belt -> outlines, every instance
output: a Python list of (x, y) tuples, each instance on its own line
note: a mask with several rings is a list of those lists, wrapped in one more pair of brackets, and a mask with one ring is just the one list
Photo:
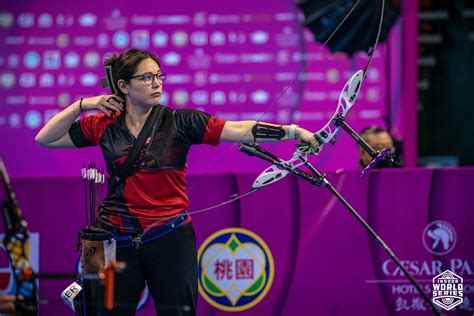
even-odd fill
[(166, 224), (145, 232), (146, 233), (139, 234), (135, 236), (120, 236), (115, 232), (113, 233), (116, 241), (116, 249), (134, 247), (138, 249), (141, 244), (144, 244), (163, 236), (175, 230), (181, 226), (185, 223), (189, 216), (185, 211), (177, 217), (167, 223)]

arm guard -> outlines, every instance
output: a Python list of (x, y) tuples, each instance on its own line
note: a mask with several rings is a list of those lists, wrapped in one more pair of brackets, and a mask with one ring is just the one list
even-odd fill
[(254, 138), (255, 143), (258, 138), (261, 139), (276, 139), (281, 140), (286, 134), (285, 130), (280, 126), (276, 126), (257, 122), (252, 129), (252, 134)]

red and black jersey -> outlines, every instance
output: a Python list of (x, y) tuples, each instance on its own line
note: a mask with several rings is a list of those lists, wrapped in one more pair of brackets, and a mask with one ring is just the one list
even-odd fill
[[(101, 218), (105, 225), (112, 227), (120, 227), (121, 232), (141, 232), (159, 223), (161, 219), (168, 219), (186, 210), (189, 204), (186, 188), (185, 176), (186, 160), (189, 149), (194, 144), (204, 144), (217, 145), (224, 126), (225, 121), (200, 111), (189, 109), (182, 109), (172, 110), (160, 104), (153, 139), (147, 139), (145, 146), (146, 150), (139, 157), (144, 161), (153, 161), (153, 164), (147, 164), (122, 182), (115, 192), (109, 192), (100, 207)], [(125, 113), (115, 113), (110, 118), (102, 114), (88, 116), (74, 123), (68, 132), (76, 147), (82, 147), (100, 145), (109, 175), (116, 175), (130, 152), (136, 139), (127, 128), (125, 121)], [(109, 188), (111, 183), (109, 178)]]

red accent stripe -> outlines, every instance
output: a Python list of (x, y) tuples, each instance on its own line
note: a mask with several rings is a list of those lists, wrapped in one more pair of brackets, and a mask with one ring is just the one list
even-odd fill
[(83, 118), (79, 121), (81, 129), (86, 139), (94, 145), (98, 145), (101, 138), (107, 126), (108, 125), (116, 121), (121, 113), (114, 112), (110, 118), (102, 114), (91, 115)]
[(211, 116), (206, 126), (205, 132), (202, 141), (203, 144), (215, 145), (214, 146), (219, 144), (219, 140), (223, 129), (226, 122), (227, 121), (213, 116)]

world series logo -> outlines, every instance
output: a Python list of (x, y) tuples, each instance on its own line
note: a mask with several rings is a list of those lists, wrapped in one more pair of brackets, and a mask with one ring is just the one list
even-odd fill
[(272, 255), (269, 248), (261, 238), (250, 231), (240, 228), (228, 228), (216, 232), (205, 240), (199, 249), (198, 256), (198, 264), (199, 292), (208, 303), (219, 309), (227, 311), (240, 311), (248, 309), (254, 306), (263, 299), (270, 289), (274, 275), (274, 264)]
[(449, 270), (446, 270), (433, 278), (433, 302), (437, 305), (448, 311), (459, 305), (463, 303), (463, 278), (454, 273)]

